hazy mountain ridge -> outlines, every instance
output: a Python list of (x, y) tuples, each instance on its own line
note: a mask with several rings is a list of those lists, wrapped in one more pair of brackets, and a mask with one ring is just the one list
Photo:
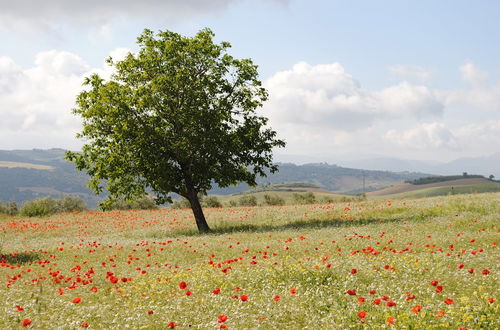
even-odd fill
[(390, 171), (406, 171), (432, 173), (439, 175), (449, 175), (460, 174), (464, 172), (471, 174), (479, 174), (487, 177), (491, 174), (500, 179), (500, 153), (496, 153), (491, 155), (482, 157), (467, 157), (461, 158), (448, 162), (442, 163), (434, 161), (427, 161), (409, 160), (386, 157), (377, 157), (358, 160), (346, 161), (339, 161), (343, 166), (355, 168), (362, 168), (370, 170), (378, 170), (382, 169)]
[[(42, 170), (23, 168), (14, 168), (0, 167), (0, 200), (8, 201), (13, 200), (18, 202), (49, 194), (57, 196), (59, 194), (70, 194), (80, 196), (93, 206), (104, 197), (94, 195), (86, 186), (88, 178), (84, 173), (75, 170), (74, 164), (64, 160), (64, 149), (51, 149), (47, 150), (35, 149), (33, 150), (14, 150), (10, 151), (0, 150), (0, 161), (6, 161), (48, 165), (53, 166), (54, 170)], [(279, 172), (257, 180), (259, 185), (290, 182), (312, 182), (324, 189), (337, 192), (359, 193), (365, 191), (370, 191), (397, 184), (407, 180), (411, 180), (430, 175), (423, 173), (376, 171), (349, 168), (323, 163), (316, 163), (300, 165), (289, 163), (279, 163)], [(225, 188), (215, 187), (209, 192), (215, 194), (230, 194), (249, 189), (248, 185), (242, 184)]]

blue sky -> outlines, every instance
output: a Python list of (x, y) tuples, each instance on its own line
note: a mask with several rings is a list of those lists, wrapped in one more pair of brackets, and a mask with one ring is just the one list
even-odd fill
[(277, 151), (277, 159), (334, 161), (379, 156), (445, 161), (460, 157), (488, 155), (500, 151), (500, 24), (497, 18), (500, 8), (499, 1), (349, 1), (261, 0), (173, 1), (91, 0), (85, 2), (24, 0), (15, 3), (0, 0), (0, 149), (60, 147), (78, 149), (82, 142), (73, 138), (81, 124), (70, 112), (83, 77), (91, 72), (109, 74), (102, 61), (110, 54), (118, 55), (135, 48), (135, 40), (144, 28), (173, 30), (189, 36), (205, 26), (215, 31), (217, 40), (232, 42), (231, 53), (238, 57), (250, 57), (259, 65), (261, 77), (272, 97), (262, 110), (281, 137), (288, 141), (287, 149)]

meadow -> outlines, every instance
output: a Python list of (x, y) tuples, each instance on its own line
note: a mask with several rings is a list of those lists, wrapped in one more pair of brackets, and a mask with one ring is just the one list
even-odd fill
[(0, 328), (6, 329), (24, 326), (36, 329), (100, 328), (123, 329), (207, 328), (270, 329), (370, 328), (457, 329), (500, 328), (498, 300), (498, 242), (500, 210), (500, 192), (416, 199), (378, 200), (322, 204), (221, 208), (205, 209), (207, 219), (214, 231), (210, 234), (197, 234), (191, 210), (181, 209), (68, 213), (38, 218), (0, 216), (1, 241), (0, 282)]

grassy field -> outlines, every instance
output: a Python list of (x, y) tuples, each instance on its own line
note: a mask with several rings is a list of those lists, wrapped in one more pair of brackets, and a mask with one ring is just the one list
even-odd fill
[(421, 184), (417, 185), (406, 183), (385, 188), (380, 190), (369, 192), (366, 195), (371, 198), (381, 198), (385, 199), (390, 198), (411, 198), (432, 197), (453, 194), (466, 194), (492, 192), (500, 192), (500, 183), (483, 178), (472, 178), (468, 179), (462, 179), (425, 184)]
[(411, 200), (388, 200), (272, 207), (251, 207), (206, 209), (206, 215), (215, 232), (204, 236), (196, 232), (190, 210), (165, 209), (150, 211), (94, 212), (56, 215), (48, 218), (0, 217), (2, 247), (0, 299), (1, 329), (13, 329), (24, 325), (38, 329), (63, 329), (84, 327), (121, 329), (210, 328), (266, 329), (373, 328), (499, 329), (500, 325), (498, 301), (498, 241), (500, 209), (500, 193), (461, 195)]
[(486, 183), (465, 185), (449, 186), (434, 187), (423, 189), (397, 194), (383, 196), (383, 198), (416, 198), (431, 197), (448, 195), (459, 194), (469, 194), (491, 192), (500, 192), (500, 183), (494, 182), (488, 182)]

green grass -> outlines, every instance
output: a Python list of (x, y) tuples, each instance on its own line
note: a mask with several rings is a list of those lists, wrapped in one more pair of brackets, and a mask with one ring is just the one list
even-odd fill
[(476, 184), (468, 185), (448, 186), (428, 188), (419, 190), (410, 191), (405, 193), (382, 196), (379, 197), (388, 198), (417, 198), (430, 197), (450, 195), (459, 194), (470, 194), (479, 193), (496, 192), (500, 192), (500, 183), (490, 182), (492, 183)]
[[(164, 329), (173, 321), (178, 329), (195, 328), (217, 328), (221, 325), (239, 329), (266, 329), (385, 328), (393, 316), (396, 328), (424, 329), (499, 328), (498, 285), (498, 220), (500, 216), (500, 193), (407, 200), (378, 200), (358, 202), (270, 207), (246, 207), (207, 209), (206, 214), (214, 233), (197, 234), (190, 210), (170, 210), (93, 212), (61, 214), (45, 218), (0, 217), (3, 251), (0, 272), (0, 310), (3, 314), (0, 325), (3, 329), (17, 328), (24, 319), (30, 319), (32, 328), (77, 328), (86, 322), (93, 328)], [(443, 290), (437, 293), (431, 281), (438, 281)], [(221, 314), (228, 316), (227, 322), (217, 322)], [(109, 273), (119, 279), (118, 283), (111, 283)], [(423, 306), (419, 314), (413, 311), (416, 306)], [(71, 303), (77, 297), (83, 298), (80, 303)], [(185, 282), (188, 288), (180, 289), (180, 282)], [(357, 295), (348, 295), (347, 290), (355, 290)], [(396, 306), (387, 306), (388, 301), (396, 302)], [(445, 299), (453, 299), (453, 304), (446, 304)], [(25, 310), (17, 312), (17, 304)], [(357, 315), (365, 311), (364, 319)], [(373, 304), (380, 298), (381, 305)]]

